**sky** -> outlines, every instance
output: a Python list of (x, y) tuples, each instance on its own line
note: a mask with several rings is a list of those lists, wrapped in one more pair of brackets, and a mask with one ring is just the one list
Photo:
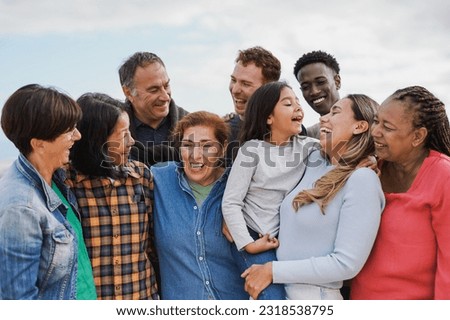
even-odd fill
[[(305, 113), (304, 125), (317, 123), (318, 117), (304, 101), (292, 71), (296, 60), (304, 53), (315, 50), (323, 50), (335, 56), (340, 65), (342, 82), (341, 97), (350, 93), (363, 93), (381, 102), (397, 89), (412, 85), (420, 85), (427, 88), (445, 103), (450, 113), (450, 1), (444, 0), (361, 0), (357, 1), (267, 0), (197, 0), (153, 1), (135, 0), (58, 0), (0, 0), (0, 109), (14, 91), (25, 84), (34, 83), (58, 88), (76, 99), (85, 92), (102, 92), (118, 99), (124, 99), (118, 78), (118, 68), (125, 59), (137, 51), (152, 51), (164, 60), (171, 82), (172, 96), (176, 103), (189, 111), (206, 110), (222, 115), (233, 111), (228, 85), (238, 51), (258, 45), (268, 49), (282, 62), (282, 79), (289, 83), (299, 97)], [(0, 168), (17, 156), (17, 150), (0, 131)]]

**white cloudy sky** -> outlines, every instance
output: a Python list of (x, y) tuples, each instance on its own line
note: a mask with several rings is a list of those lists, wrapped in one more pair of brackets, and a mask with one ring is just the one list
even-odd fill
[[(259, 44), (271, 51), (282, 61), (282, 77), (292, 85), (299, 96), (306, 113), (305, 125), (315, 123), (318, 119), (301, 97), (292, 69), (297, 58), (306, 52), (319, 49), (333, 54), (341, 65), (342, 95), (349, 93), (364, 93), (381, 102), (396, 89), (415, 84), (424, 86), (437, 95), (446, 105), (450, 105), (450, 0), (411, 0), (399, 1), (377, 0), (342, 1), (282, 0), (173, 1), (59, 0), (0, 0), (0, 108), (11, 93), (22, 85), (33, 83), (56, 86), (75, 98), (87, 91), (104, 92), (116, 98), (123, 99), (116, 71), (124, 59), (136, 51), (150, 51), (156, 53), (165, 61), (172, 85), (172, 96), (178, 104), (191, 111), (205, 109), (222, 115), (233, 110), (228, 88), (229, 76), (232, 71), (237, 51)], [(14, 148), (0, 132), (0, 160), (16, 157)]]

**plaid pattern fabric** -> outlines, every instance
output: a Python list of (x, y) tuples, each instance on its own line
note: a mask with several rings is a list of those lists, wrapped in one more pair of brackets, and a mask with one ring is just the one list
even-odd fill
[(91, 260), (98, 299), (159, 299), (155, 273), (151, 261), (155, 263), (156, 257), (153, 245), (152, 206), (150, 195), (153, 181), (150, 170), (140, 162), (130, 161), (121, 169), (120, 178), (114, 179), (107, 177), (90, 177), (76, 173), (75, 169), (69, 168), (66, 181), (76, 196), (79, 206), (86, 245)]

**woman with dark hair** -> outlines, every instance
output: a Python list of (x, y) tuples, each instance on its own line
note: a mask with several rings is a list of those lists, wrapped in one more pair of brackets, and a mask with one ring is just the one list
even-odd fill
[(253, 265), (242, 274), (246, 279), (246, 289), (254, 298), (271, 283), (284, 283), (288, 299), (343, 299), (340, 290), (344, 280), (353, 278), (363, 266), (370, 252), (378, 229), (381, 212), (384, 206), (384, 198), (379, 180), (374, 170), (360, 166), (363, 161), (374, 152), (373, 140), (370, 134), (370, 129), (378, 104), (366, 95), (349, 95), (335, 103), (328, 114), (320, 118), (320, 140), (321, 150), (314, 151), (308, 156), (305, 173), (296, 187), (284, 198), (280, 208), (280, 226), (279, 239), (280, 245), (277, 251), (277, 261), (269, 262), (262, 265)]
[(101, 93), (86, 93), (77, 100), (84, 114), (77, 126), (83, 137), (73, 146), (70, 156), (72, 164), (66, 183), (70, 186), (76, 196), (80, 210), (86, 244), (91, 258), (98, 299), (158, 299), (155, 272), (151, 261), (155, 256), (152, 246), (152, 210), (150, 195), (150, 188), (152, 181), (150, 170), (143, 163), (127, 160), (134, 141), (129, 132), (129, 118), (121, 102)]
[(221, 200), (229, 172), (224, 166), (224, 158), (227, 145), (228, 127), (222, 118), (210, 112), (200, 111), (186, 115), (178, 122), (173, 134), (176, 147), (180, 150), (181, 162), (169, 162), (151, 168), (154, 178), (154, 196), (155, 238), (160, 266), (162, 299), (202, 300), (215, 299), (244, 299), (249, 297), (244, 290), (244, 283), (231, 255), (232, 244), (227, 241), (221, 231), (222, 225)]
[(96, 295), (91, 266), (84, 242), (81, 225), (74, 196), (63, 182), (66, 177), (63, 168), (69, 161), (69, 150), (81, 136), (75, 125), (81, 117), (81, 110), (74, 100), (53, 88), (46, 88), (36, 84), (32, 84), (21, 88), (8, 98), (2, 110), (1, 125), (6, 136), (13, 142), (20, 152), (19, 156), (0, 181), (0, 299), (95, 299)]
[(379, 164), (381, 171), (380, 179), (386, 199), (386, 207), (382, 215), (380, 229), (372, 251), (367, 262), (362, 270), (352, 282), (351, 299), (450, 299), (450, 197), (448, 193), (450, 186), (450, 127), (444, 104), (428, 90), (418, 85), (397, 90), (383, 102), (376, 117), (372, 132), (375, 143), (375, 152), (381, 160)]
[[(246, 109), (246, 114), (241, 133), (241, 147), (233, 164), (224, 194), (222, 208), (225, 221), (232, 238), (236, 245), (233, 252), (241, 273), (253, 264), (267, 262), (276, 259), (275, 250), (278, 246), (277, 236), (279, 228), (279, 209), (281, 202), (288, 192), (294, 188), (305, 169), (304, 161), (308, 154), (318, 148), (317, 140), (304, 136), (299, 135), (302, 130), (303, 111), (292, 88), (286, 82), (270, 82), (260, 87), (252, 94)], [(284, 286), (280, 284), (274, 284), (265, 289), (257, 298), (267, 300), (280, 300), (285, 298)]]

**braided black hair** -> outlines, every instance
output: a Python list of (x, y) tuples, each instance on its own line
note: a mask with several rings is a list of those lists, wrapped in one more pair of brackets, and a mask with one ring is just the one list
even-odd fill
[(397, 90), (390, 98), (397, 100), (403, 101), (410, 111), (414, 112), (413, 124), (417, 128), (424, 127), (428, 130), (428, 135), (425, 142), (425, 147), (443, 153), (450, 157), (450, 129), (449, 120), (447, 116), (444, 103), (425, 88), (420, 86), (412, 86)]

